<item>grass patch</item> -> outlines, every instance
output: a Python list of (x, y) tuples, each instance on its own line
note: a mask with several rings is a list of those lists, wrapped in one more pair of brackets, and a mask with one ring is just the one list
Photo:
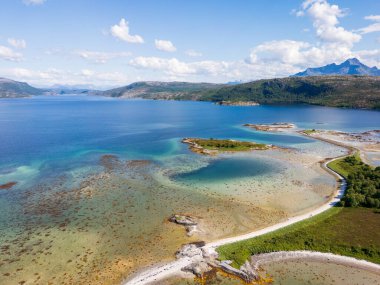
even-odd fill
[(306, 220), (265, 235), (239, 242), (222, 246), (217, 249), (221, 259), (233, 260), (233, 266), (238, 267), (242, 265), (250, 256), (255, 254), (279, 251), (310, 250), (324, 252), (328, 252), (368, 260), (380, 264), (380, 214), (373, 209), (363, 208), (344, 208), (334, 207), (328, 211)]

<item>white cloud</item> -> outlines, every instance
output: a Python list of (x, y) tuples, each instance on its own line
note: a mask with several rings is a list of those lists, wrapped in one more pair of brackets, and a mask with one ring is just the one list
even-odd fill
[(1, 46), (0, 44), (0, 59), (2, 59), (10, 61), (20, 61), (22, 58), (22, 54), (14, 51), (10, 48), (5, 46)]
[(171, 41), (167, 40), (157, 40), (156, 38), (155, 43), (155, 47), (159, 50), (169, 52), (175, 52), (176, 50), (176, 48)]
[(14, 47), (19, 49), (23, 49), (26, 48), (26, 41), (22, 39), (18, 39), (10, 38), (7, 40), (10, 45)]
[(144, 43), (144, 42), (143, 38), (139, 35), (130, 35), (129, 27), (129, 23), (123, 18), (122, 18), (119, 23), (111, 27), (110, 30), (111, 34), (115, 37), (123, 41), (131, 43)]
[(103, 64), (112, 59), (118, 58), (122, 58), (131, 56), (131, 52), (106, 52), (90, 51), (86, 50), (88, 51), (77, 51), (73, 54), (77, 55), (86, 60), (97, 63), (101, 63)]
[(198, 52), (194, 50), (190, 49), (191, 50), (188, 50), (184, 53), (187, 53), (185, 54), (191, 57), (201, 57), (202, 55), (202, 53), (200, 52)]
[(357, 30), (362, 34), (365, 34), (375, 32), (380, 32), (380, 15), (371, 15), (364, 17), (364, 19), (376, 22), (366, 27)]
[(338, 26), (340, 18), (345, 16), (344, 10), (340, 9), (338, 5), (334, 5), (330, 4), (325, 0), (307, 0), (303, 2), (301, 11), (308, 15), (312, 18), (314, 28), (316, 29), (316, 34), (322, 41), (327, 42), (339, 44), (344, 44), (351, 47), (354, 43), (360, 41), (361, 37), (360, 35), (354, 32), (345, 30), (342, 26)]
[(40, 5), (44, 3), (45, 2), (47, 1), (45, 0), (23, 0), (23, 3), (27, 5)]

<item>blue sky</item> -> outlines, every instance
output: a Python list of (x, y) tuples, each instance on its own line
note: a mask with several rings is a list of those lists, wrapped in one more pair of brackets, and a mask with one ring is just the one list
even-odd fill
[(287, 76), (308, 67), (334, 62), (340, 62), (350, 57), (357, 57), (369, 66), (380, 65), (380, 0), (347, 1), (319, 0), (292, 1), (282, 0), (272, 1), (262, 0), (252, 1), (194, 0), (190, 1), (172, 0), (110, 0), (106, 1), (74, 0), (1, 0), (0, 19), (0, 76), (29, 82), (38, 86), (47, 86), (55, 84), (90, 85), (101, 87), (118, 86), (141, 80), (165, 80), (222, 82)]

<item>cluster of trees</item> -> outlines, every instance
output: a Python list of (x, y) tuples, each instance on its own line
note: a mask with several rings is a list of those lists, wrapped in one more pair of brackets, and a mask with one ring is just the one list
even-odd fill
[(341, 201), (342, 205), (350, 207), (360, 207), (358, 206), (373, 208), (380, 208), (380, 167), (372, 168), (362, 162), (354, 156), (349, 156), (351, 157), (346, 157), (343, 161), (347, 166), (350, 170), (350, 171), (347, 177), (347, 187), (345, 195)]

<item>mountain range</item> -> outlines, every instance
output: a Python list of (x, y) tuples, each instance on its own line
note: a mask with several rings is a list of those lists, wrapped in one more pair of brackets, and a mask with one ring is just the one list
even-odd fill
[(376, 67), (369, 67), (361, 62), (356, 58), (351, 58), (338, 65), (334, 63), (325, 66), (313, 68), (308, 68), (304, 71), (298, 73), (292, 76), (313, 76), (334, 75), (359, 75), (376, 76), (380, 76), (380, 70)]

